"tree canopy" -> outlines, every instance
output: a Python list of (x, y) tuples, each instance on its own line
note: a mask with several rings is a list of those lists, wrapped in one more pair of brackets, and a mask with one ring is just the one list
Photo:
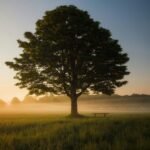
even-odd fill
[(89, 15), (87, 11), (80, 10), (76, 7), (71, 5), (72, 6), (60, 6), (53, 10), (46, 12), (42, 19), (38, 20), (36, 24), (35, 32), (25, 32), (24, 35), (26, 40), (18, 40), (19, 45), (23, 50), (19, 57), (15, 58), (13, 62), (6, 62), (7, 65), (17, 71), (15, 78), (19, 81), (16, 85), (22, 88), (27, 88), (31, 94), (42, 94), (47, 93), (62, 94), (66, 94), (71, 98), (72, 106), (77, 105), (77, 99), (81, 94), (90, 92), (95, 93), (102, 93), (110, 95), (114, 92), (115, 88), (119, 87), (127, 83), (127, 81), (123, 80), (124, 76), (129, 74), (127, 67), (125, 64), (129, 59), (126, 53), (123, 53), (122, 47), (119, 45), (118, 40), (112, 39), (110, 31), (102, 27), (98, 21), (94, 21)]
[(11, 104), (20, 104), (21, 102), (17, 97), (13, 97), (12, 101), (11, 99)]

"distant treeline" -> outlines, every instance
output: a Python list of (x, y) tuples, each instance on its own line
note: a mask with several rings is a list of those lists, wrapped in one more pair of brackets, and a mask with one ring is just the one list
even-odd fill
[[(25, 96), (23, 100), (18, 99), (20, 98), (14, 97), (10, 102), (10, 104), (20, 104), (37, 103), (43, 103), (60, 102), (69, 102), (69, 98), (68, 97), (63, 95), (61, 96), (46, 96), (48, 95), (39, 97), (28, 95), (26, 96)], [(131, 100), (143, 99), (150, 100), (150, 95), (142, 94), (138, 94), (126, 95), (122, 96), (114, 94), (115, 95), (110, 96), (106, 95), (82, 95), (79, 99), (79, 101), (85, 101), (94, 100), (111, 99), (130, 99), (128, 100), (133, 99)], [(0, 106), (3, 106), (7, 104), (4, 100), (0, 99)]]

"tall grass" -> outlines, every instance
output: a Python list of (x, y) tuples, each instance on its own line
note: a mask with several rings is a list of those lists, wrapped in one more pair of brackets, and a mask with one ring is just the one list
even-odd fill
[(0, 122), (0, 150), (61, 150), (120, 150), (150, 150), (150, 116), (126, 116), (121, 115), (119, 116), (112, 116), (104, 118), (100, 117), (94, 118), (90, 117), (79, 119), (72, 119), (64, 117), (56, 116), (51, 116), (47, 115), (39, 116), (32, 115), (24, 116), (19, 116), (10, 116), (0, 117), (1, 121)]

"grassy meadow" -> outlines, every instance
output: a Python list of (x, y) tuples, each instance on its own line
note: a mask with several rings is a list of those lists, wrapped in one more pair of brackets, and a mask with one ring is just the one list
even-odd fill
[(88, 116), (83, 118), (73, 119), (65, 116), (66, 114), (55, 115), (45, 114), (15, 114), (6, 114), (0, 115), (0, 150), (62, 150), (122, 150), (150, 150), (150, 114), (111, 114), (107, 117), (93, 117)]
[[(84, 117), (76, 119), (71, 118), (67, 115), (70, 113), (70, 101), (64, 97), (64, 99), (55, 97), (49, 101), (48, 100), (34, 103), (30, 101), (25, 103), (20, 103), (10, 104), (4, 105), (0, 107), (0, 150), (150, 150), (150, 97), (106, 97), (101, 98), (96, 96), (92, 96), (86, 97), (83, 96), (78, 102), (78, 108), (80, 113), (84, 115)], [(100, 113), (105, 112), (110, 114), (106, 117), (100, 115), (96, 117), (91, 113), (98, 112)]]

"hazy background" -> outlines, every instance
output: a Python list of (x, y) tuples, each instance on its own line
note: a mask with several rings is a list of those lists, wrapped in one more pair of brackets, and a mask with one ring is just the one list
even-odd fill
[(102, 26), (109, 29), (112, 32), (113, 38), (118, 39), (124, 50), (126, 52), (129, 54), (130, 60), (128, 64), (128, 68), (131, 73), (126, 79), (130, 82), (125, 86), (116, 90), (116, 93), (123, 95), (125, 94), (140, 93), (150, 94), (150, 71), (149, 67), (150, 63), (150, 37), (149, 39), (150, 31), (150, 0), (85, 0), (33, 0), (0, 0), (0, 98), (1, 98), (7, 101), (16, 96), (22, 98), (27, 94), (27, 90), (21, 90), (13, 85), (17, 82), (13, 78), (15, 72), (7, 67), (4, 63), (6, 61), (10, 61), (21, 53), (22, 49), (19, 49), (16, 40), (19, 39), (23, 39), (23, 33), (26, 31), (34, 31), (35, 26), (35, 22), (43, 16), (45, 11), (54, 9), (60, 5), (68, 5), (72, 4), (75, 5), (81, 9), (88, 11), (92, 18), (96, 20), (100, 21)]
[[(122, 96), (114, 95), (110, 97), (111, 96), (101, 95), (91, 95), (89, 96), (83, 95), (79, 98), (78, 103), (78, 109), (80, 113), (87, 113), (91, 114), (97, 112), (118, 113), (133, 113), (131, 114), (138, 113), (150, 113), (150, 96), (146, 95), (142, 95)], [(11, 102), (6, 104), (2, 103), (2, 100), (0, 100), (0, 114), (17, 114), (15, 113), (24, 114), (53, 114), (69, 114), (70, 112), (71, 107), (69, 98), (65, 96), (45, 96), (39, 97), (27, 96), (22, 100), (21, 101), (16, 97), (14, 97), (11, 101)]]

